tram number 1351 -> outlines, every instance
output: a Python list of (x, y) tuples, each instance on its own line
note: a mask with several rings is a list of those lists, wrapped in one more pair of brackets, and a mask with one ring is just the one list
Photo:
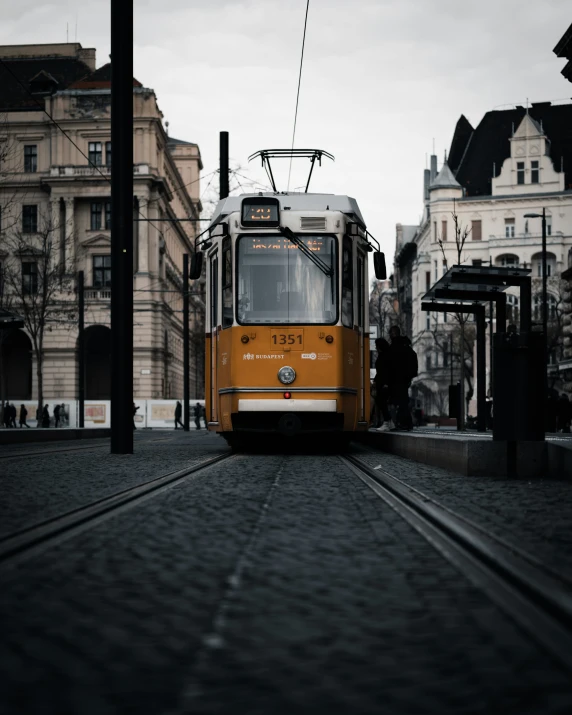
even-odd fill
[(271, 332), (271, 346), (289, 346), (294, 347), (294, 349), (303, 349), (303, 334), (301, 330), (297, 331), (288, 331), (290, 332), (274, 331)]

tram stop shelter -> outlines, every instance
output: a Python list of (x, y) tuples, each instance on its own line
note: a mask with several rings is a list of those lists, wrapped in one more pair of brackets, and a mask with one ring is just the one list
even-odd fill
[[(430, 289), (422, 298), (422, 311), (473, 314), (476, 324), (477, 429), (482, 432), (486, 431), (486, 336), (485, 307), (487, 303), (496, 303), (496, 335), (506, 335), (506, 288), (518, 286), (520, 293), (520, 317), (519, 326), (521, 336), (528, 336), (531, 329), (531, 286), (530, 269), (511, 268), (487, 266), (473, 266), (453, 265)], [(494, 439), (502, 438), (495, 428)], [(491, 340), (492, 338), (492, 319), (491, 321)], [(495, 419), (495, 424), (501, 421)]]

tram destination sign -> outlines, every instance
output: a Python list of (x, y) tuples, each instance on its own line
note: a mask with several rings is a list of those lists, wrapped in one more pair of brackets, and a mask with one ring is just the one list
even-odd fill
[(251, 198), (242, 200), (242, 209), (241, 222), (243, 226), (250, 227), (266, 226), (275, 227), (279, 226), (280, 221), (279, 210), (279, 200), (268, 197), (262, 197), (260, 198)]
[[(297, 250), (297, 246), (288, 239), (280, 236), (261, 236), (259, 237), (247, 237), (247, 243), (241, 247), (241, 252), (245, 254), (254, 254), (263, 250), (272, 251)], [(326, 250), (324, 243), (324, 237), (304, 236), (303, 239), (308, 249), (316, 253), (322, 252)]]

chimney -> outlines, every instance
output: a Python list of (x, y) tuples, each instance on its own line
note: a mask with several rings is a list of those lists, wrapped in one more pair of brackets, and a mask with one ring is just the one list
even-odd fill
[(433, 153), (430, 158), (430, 182), (433, 182), (436, 177), (438, 173), (437, 168), (437, 156)]
[(89, 67), (91, 71), (95, 71), (96, 67), (96, 48), (86, 48), (84, 49), (80, 47), (77, 51), (77, 58), (85, 63)]
[(424, 202), (429, 201), (429, 192), (430, 176), (430, 172), (429, 168), (424, 170), (423, 185), (423, 198)]

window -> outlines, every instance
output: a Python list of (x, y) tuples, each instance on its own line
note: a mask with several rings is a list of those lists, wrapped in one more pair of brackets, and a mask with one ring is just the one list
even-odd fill
[(429, 312), (427, 312), (426, 317), (426, 330), (430, 330), (430, 317), (431, 317)]
[[(547, 299), (547, 317), (548, 321), (556, 321), (557, 317), (557, 301), (554, 295), (548, 294)], [(542, 321), (542, 294), (537, 294), (534, 298), (534, 320), (538, 322)]]
[(444, 312), (443, 315), (443, 322), (446, 323), (447, 323), (447, 312)]
[(342, 324), (347, 327), (353, 327), (353, 272), (352, 249), (352, 240), (348, 237), (344, 237), (343, 241), (342, 258)]
[(513, 254), (505, 254), (498, 257), (495, 262), (495, 264), (504, 267), (518, 267), (519, 263), (519, 257)]
[(517, 184), (522, 185), (525, 183), (525, 163), (523, 162), (517, 162)]
[(37, 262), (22, 262), (22, 291), (24, 295), (32, 295), (37, 293), (38, 287), (38, 283)]
[(438, 275), (438, 261), (436, 260), (434, 260), (434, 275), (435, 281), (437, 281), (439, 276)]
[(312, 260), (287, 238), (275, 235), (265, 236), (260, 234), (256, 236), (241, 236), (237, 244), (238, 284), (236, 288), (238, 304), (238, 321), (242, 324), (335, 324), (337, 319), (336, 265), (337, 243), (335, 237), (320, 235), (302, 235), (298, 237), (318, 260)]
[(23, 218), (22, 228), (22, 232), (26, 234), (36, 233), (38, 229), (37, 216), (37, 205), (24, 205), (23, 207), (22, 220)]
[(430, 278), (430, 271), (426, 271), (425, 275), (426, 277), (426, 291), (430, 290), (431, 285)]
[(507, 293), (506, 300), (506, 313), (508, 322), (514, 324), (518, 323), (519, 317), (519, 300), (517, 296)]
[[(105, 205), (105, 229), (110, 231), (111, 227), (111, 202), (106, 200)], [(136, 229), (138, 228), (138, 224), (136, 224)], [(136, 215), (135, 218), (137, 217)]]
[(448, 363), (449, 353), (445, 350), (443, 350), (442, 356), (443, 366), (444, 368), (448, 367)]
[(437, 222), (435, 221), (433, 222), (434, 232), (434, 242), (437, 242), (438, 238), (437, 229)]
[(89, 142), (89, 151), (88, 156), (90, 165), (101, 166), (102, 162), (102, 146), (101, 142)]
[(552, 235), (552, 217), (550, 216), (546, 216), (546, 235), (548, 236)]
[(232, 265), (231, 242), (230, 237), (226, 237), (223, 241), (222, 250), (222, 279), (221, 283), (222, 289), (222, 328), (224, 328), (232, 326), (233, 320), (232, 289)]
[(431, 370), (432, 366), (432, 356), (430, 352), (429, 351), (426, 355), (426, 369), (427, 371)]
[(482, 240), (482, 224), (481, 220), (473, 220), (472, 223), (471, 234), (472, 240), (477, 241)]
[(109, 141), (105, 143), (105, 163), (107, 167), (111, 167), (112, 163), (112, 146), (110, 141)]
[(505, 226), (505, 237), (510, 238), (515, 236), (515, 218), (508, 218), (504, 220)]
[(442, 222), (442, 226), (441, 237), (442, 241), (447, 241), (447, 221), (445, 220), (443, 221)]
[(101, 202), (97, 201), (95, 202), (91, 202), (91, 206), (90, 227), (91, 230), (100, 230), (102, 225), (101, 220), (102, 209)]
[(93, 256), (93, 286), (98, 288), (111, 287), (111, 255), (102, 255), (98, 256)]
[(24, 145), (24, 172), (29, 173), (35, 173), (37, 170), (37, 145)]
[(539, 161), (535, 160), (537, 161), (531, 161), (531, 183), (535, 184), (539, 183)]

